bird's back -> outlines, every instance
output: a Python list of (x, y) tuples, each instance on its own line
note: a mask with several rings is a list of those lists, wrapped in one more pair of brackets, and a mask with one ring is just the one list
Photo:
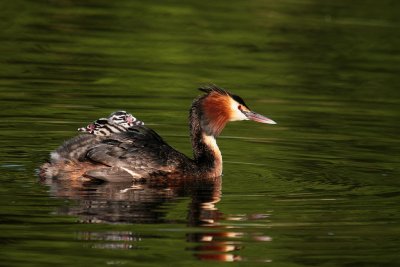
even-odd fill
[(125, 132), (113, 134), (96, 145), (89, 148), (86, 154), (86, 159), (107, 166), (104, 168), (97, 168), (86, 173), (87, 176), (93, 177), (104, 180), (111, 180), (126, 179), (125, 177), (132, 179), (144, 179), (153, 176), (165, 175), (175, 172), (186, 159), (184, 155), (178, 152), (166, 143), (159, 135), (149, 128), (142, 126), (135, 126), (130, 128)]
[(41, 169), (41, 176), (46, 178), (73, 179), (89, 178), (115, 182), (120, 181), (138, 180), (145, 179), (157, 176), (165, 176), (176, 173), (191, 161), (184, 155), (174, 149), (165, 142), (157, 133), (141, 124), (132, 126), (123, 130), (125, 131), (109, 132), (106, 136), (93, 134), (93, 131), (89, 133), (84, 133), (69, 140), (53, 152), (51, 154), (50, 162), (43, 165)]

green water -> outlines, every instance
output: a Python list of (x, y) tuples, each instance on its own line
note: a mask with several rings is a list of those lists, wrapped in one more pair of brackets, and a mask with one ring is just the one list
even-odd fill
[[(400, 170), (400, 125), (400, 1), (299, 0), (199, 1), (58, 1), (1, 1), (0, 78), (0, 261), (2, 266), (99, 266), (112, 265), (135, 266), (205, 266), (233, 265), (244, 266), (400, 266)], [(129, 185), (92, 185), (85, 188), (55, 182), (40, 183), (36, 171), (53, 149), (76, 134), (76, 129), (99, 117), (120, 109), (129, 111), (154, 129), (178, 150), (191, 155), (187, 126), (187, 112), (193, 98), (198, 95), (197, 86), (211, 81), (243, 97), (252, 109), (277, 121), (279, 125), (264, 125), (251, 122), (240, 122), (229, 124), (218, 140), (224, 159), (223, 182), (193, 184), (180, 188), (125, 190)]]

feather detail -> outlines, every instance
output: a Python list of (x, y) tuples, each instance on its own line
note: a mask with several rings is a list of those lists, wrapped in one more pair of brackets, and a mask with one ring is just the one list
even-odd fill
[(227, 94), (222, 94), (217, 91), (212, 91), (202, 100), (202, 109), (204, 117), (202, 123), (202, 128), (207, 131), (210, 135), (217, 136), (221, 133), (222, 129), (223, 129), (230, 118), (231, 100), (230, 96)]
[(214, 84), (210, 84), (203, 86), (197, 89), (199, 89), (199, 90), (209, 94), (213, 92), (223, 95), (231, 96), (230, 95), (232, 94), (230, 93), (224, 89), (219, 87)]

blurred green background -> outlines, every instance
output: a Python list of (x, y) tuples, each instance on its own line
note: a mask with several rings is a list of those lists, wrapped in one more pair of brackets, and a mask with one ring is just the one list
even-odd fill
[[(394, 266), (400, 264), (399, 168), (400, 67), (400, 2), (391, 0), (371, 1), (325, 0), (173, 1), (117, 1), (18, 0), (0, 2), (0, 79), (0, 194), (0, 260), (5, 266), (102, 265), (147, 266), (203, 266), (206, 258), (210, 265), (222, 265), (221, 261), (235, 260), (235, 265), (252, 266), (270, 263), (276, 266)], [(113, 111), (123, 109), (132, 113), (155, 130), (177, 149), (191, 156), (187, 125), (187, 115), (192, 99), (200, 93), (195, 89), (206, 83), (214, 83), (243, 97), (250, 108), (279, 122), (276, 126), (241, 122), (229, 124), (218, 140), (224, 159), (223, 187), (216, 189), (218, 197), (203, 190), (183, 193), (135, 192), (127, 198), (117, 199), (109, 192), (119, 192), (120, 188), (101, 187), (82, 190), (50, 183), (46, 185), (38, 182), (37, 169), (62, 142), (77, 134), (76, 129)]]

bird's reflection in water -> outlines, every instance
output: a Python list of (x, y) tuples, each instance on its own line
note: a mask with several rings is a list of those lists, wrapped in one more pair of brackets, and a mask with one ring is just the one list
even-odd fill
[[(219, 221), (225, 217), (216, 206), (221, 197), (221, 177), (203, 179), (199, 178), (189, 180), (137, 185), (129, 183), (91, 183), (50, 180), (43, 182), (49, 186), (51, 195), (58, 197), (76, 200), (76, 204), (60, 208), (60, 213), (77, 216), (81, 223), (157, 224), (177, 222), (166, 219), (166, 203), (177, 201), (183, 197), (190, 197), (190, 202), (187, 213), (187, 225), (201, 230), (186, 234), (186, 239), (189, 243), (186, 249), (192, 251), (196, 258), (203, 260), (232, 261), (242, 260), (236, 253), (242, 248), (237, 238), (243, 233), (231, 232), (228, 225), (220, 225)], [(80, 240), (96, 241), (94, 247), (108, 249), (140, 249), (139, 242), (144, 238), (157, 238), (157, 236), (143, 236), (137, 233), (129, 231), (121, 231), (101, 232), (90, 231), (78, 233)]]

